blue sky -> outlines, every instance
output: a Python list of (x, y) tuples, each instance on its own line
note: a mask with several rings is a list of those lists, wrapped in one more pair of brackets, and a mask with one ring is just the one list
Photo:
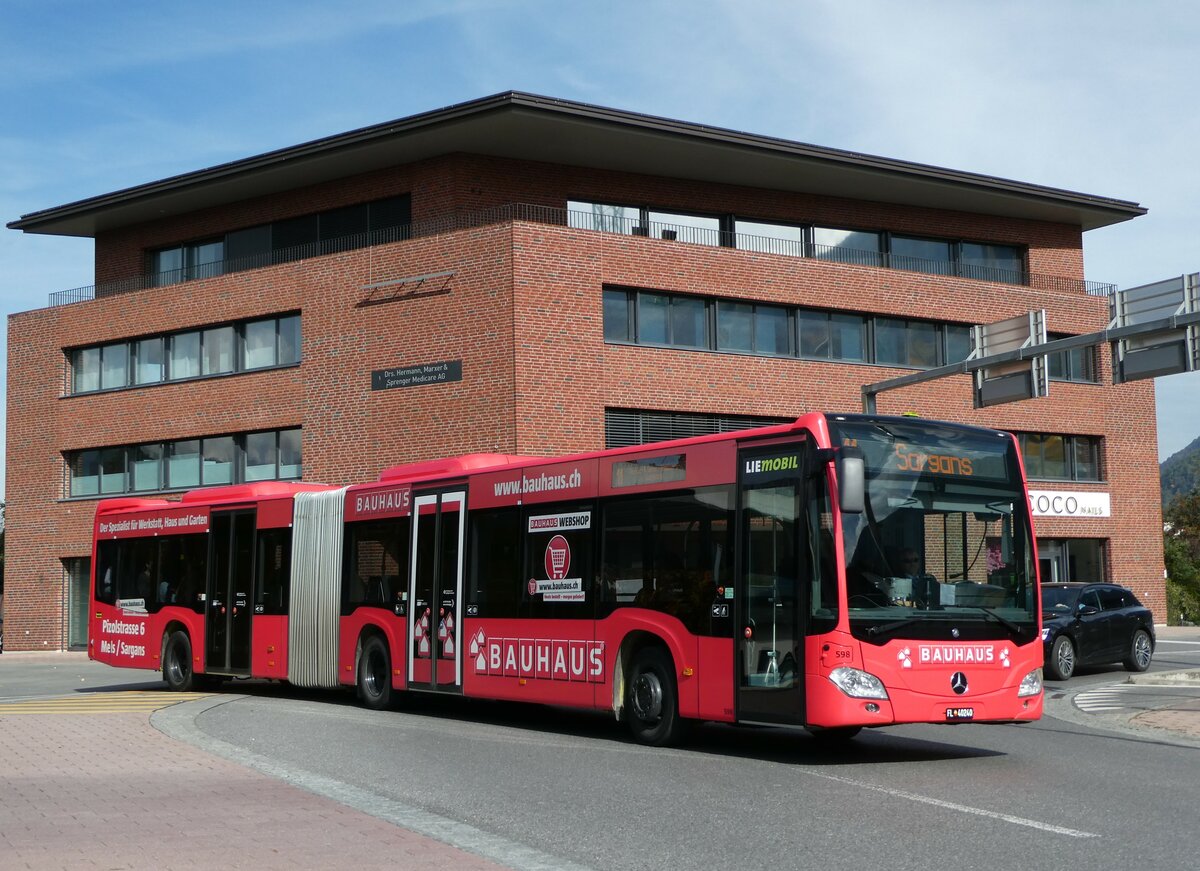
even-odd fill
[[(1149, 208), (1149, 216), (1085, 235), (1086, 278), (1128, 287), (1200, 270), (1200, 180), (1195, 157), (1200, 135), (1194, 48), (1200, 43), (1200, 5), (1166, 1), (1067, 0), (1031, 2), (848, 0), (609, 0), (603, 3), (527, 0), (459, 0), (332, 3), (307, 0), (100, 2), (86, 0), (0, 0), (0, 214), (4, 224), (26, 213), (501, 91), (524, 91), (1135, 201)], [(0, 306), (5, 314), (44, 307), (51, 292), (93, 284), (91, 240), (34, 236), (0, 228)], [(1158, 379), (1159, 451), (1163, 459), (1200, 435), (1200, 374)]]

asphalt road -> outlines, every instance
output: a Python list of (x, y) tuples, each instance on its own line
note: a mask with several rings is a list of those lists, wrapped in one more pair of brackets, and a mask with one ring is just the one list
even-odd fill
[[(603, 869), (826, 868), (1096, 869), (1119, 868), (1194, 869), (1200, 841), (1195, 815), (1200, 803), (1200, 749), (1154, 735), (1114, 731), (1101, 716), (1092, 721), (1071, 702), (1075, 694), (1122, 682), (1126, 675), (1120, 670), (1091, 670), (1065, 685), (1048, 687), (1050, 717), (1027, 726), (913, 726), (866, 732), (845, 748), (830, 753), (801, 732), (714, 726), (699, 727), (687, 748), (664, 750), (633, 746), (619, 726), (602, 716), (546, 708), (416, 697), (399, 712), (375, 713), (356, 707), (350, 694), (303, 694), (262, 683), (234, 684), (229, 695), (176, 706), (153, 715), (159, 728), (289, 781), (423, 832), (458, 841), (514, 867), (579, 867)], [(84, 664), (39, 676), (45, 665), (0, 669), (0, 697), (103, 689), (103, 685), (162, 688), (153, 675)], [(1178, 654), (1163, 644), (1154, 668), (1194, 667), (1199, 660), (1183, 647)]]

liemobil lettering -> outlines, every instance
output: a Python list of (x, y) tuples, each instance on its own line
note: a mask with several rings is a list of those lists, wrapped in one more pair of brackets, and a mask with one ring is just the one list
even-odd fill
[(752, 460), (747, 460), (745, 464), (745, 474), (757, 474), (771, 472), (794, 470), (798, 469), (798, 457), (794, 455)]
[(531, 679), (603, 682), (605, 642), (512, 638), (488, 638), (480, 628), (472, 638), (469, 648), (476, 674)]

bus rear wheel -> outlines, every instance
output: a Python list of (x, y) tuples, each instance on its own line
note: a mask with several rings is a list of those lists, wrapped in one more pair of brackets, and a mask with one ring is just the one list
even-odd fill
[(163, 677), (169, 689), (178, 692), (188, 692), (196, 687), (197, 681), (192, 666), (192, 650), (188, 634), (182, 630), (176, 630), (169, 635), (165, 645), (163, 659)]
[(378, 636), (371, 636), (364, 642), (359, 661), (357, 684), (359, 698), (366, 707), (375, 710), (384, 710), (391, 706), (393, 695), (392, 691), (390, 657), (386, 642)]
[(664, 746), (678, 743), (684, 733), (684, 722), (678, 712), (678, 694), (673, 664), (669, 655), (662, 648), (650, 647), (642, 650), (635, 656), (626, 693), (625, 704), (629, 726), (635, 739), (641, 743), (654, 746)]

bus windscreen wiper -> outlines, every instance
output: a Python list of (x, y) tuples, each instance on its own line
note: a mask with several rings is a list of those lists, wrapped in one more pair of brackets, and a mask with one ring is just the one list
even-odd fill
[(867, 630), (867, 635), (872, 637), (892, 632), (899, 629), (914, 623), (923, 618), (911, 617), (907, 617), (883, 624), (869, 627)]
[(1024, 629), (1019, 625), (1007, 619), (988, 607), (979, 605), (963, 605), (962, 607), (980, 610), (1009, 630), (1009, 632), (1015, 636), (1021, 636), (1025, 634)]

